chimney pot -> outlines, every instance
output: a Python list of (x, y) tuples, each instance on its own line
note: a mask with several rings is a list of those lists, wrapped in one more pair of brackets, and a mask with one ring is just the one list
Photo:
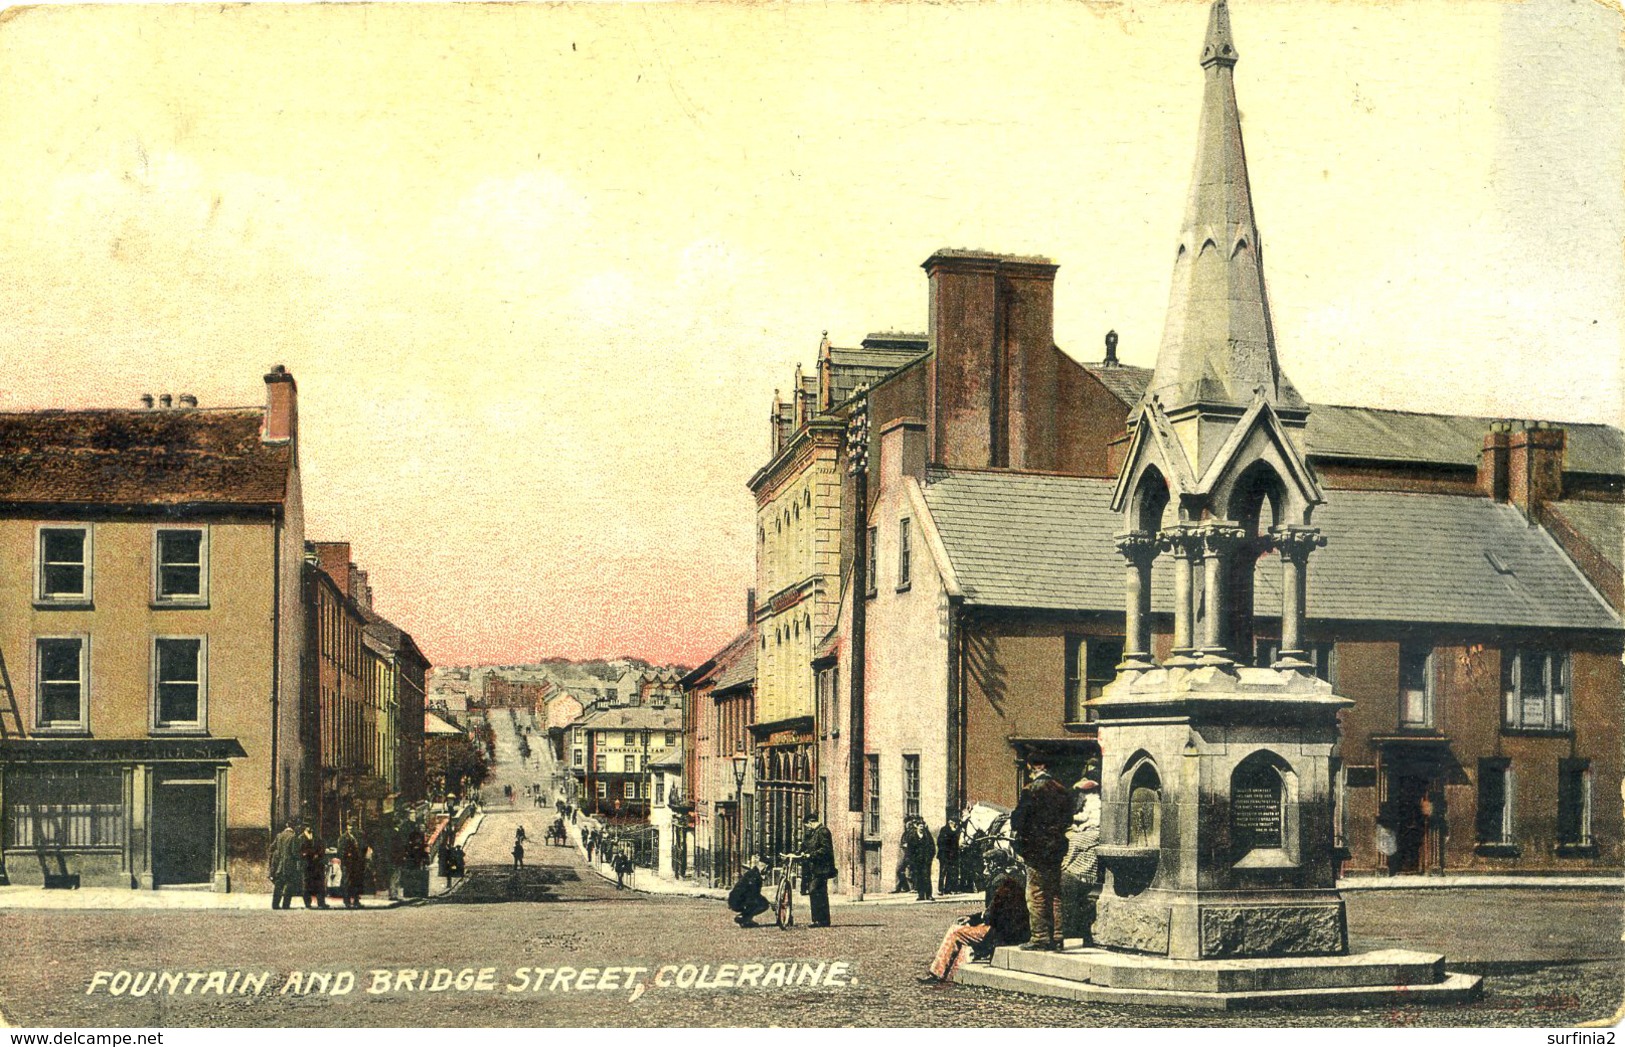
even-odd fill
[(1109, 330), (1105, 336), (1105, 345), (1106, 351), (1104, 361), (1105, 366), (1117, 366), (1118, 362), (1116, 352), (1119, 339), (1115, 330)]
[(198, 400), (196, 396), (191, 394), (184, 393), (179, 395), (179, 404), (182, 409), (196, 409), (198, 405)]
[(161, 394), (159, 398), (159, 403), (161, 408), (166, 410), (172, 408), (172, 396), (169, 394)]
[(150, 393), (141, 395), (140, 399), (144, 410), (152, 410), (154, 406), (155, 400), (154, 396)]

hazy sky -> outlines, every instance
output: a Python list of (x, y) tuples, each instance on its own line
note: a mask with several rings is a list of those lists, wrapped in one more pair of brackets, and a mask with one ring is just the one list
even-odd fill
[[(740, 629), (753, 552), (749, 474), (767, 458), (769, 402), (827, 331), (841, 345), (874, 330), (925, 328), (925, 257), (944, 245), (1048, 255), (1058, 262), (1056, 341), (1076, 358), (1093, 361), (1110, 326), (1128, 363), (1154, 361), (1194, 147), (1206, 3), (1020, 2), (1014, 4), (124, 7), (15, 10), (0, 30), (0, 354), (0, 409), (135, 405), (140, 392), (193, 392), (207, 405), (262, 403), (264, 370), (284, 362), (298, 379), (309, 535), (351, 540), (384, 612), (412, 632), (436, 662), (631, 653), (696, 662)], [(1310, 401), (1618, 423), (1624, 276), (1621, 16), (1589, 0), (1483, 3), (1234, 0), (1238, 90), (1282, 365)]]

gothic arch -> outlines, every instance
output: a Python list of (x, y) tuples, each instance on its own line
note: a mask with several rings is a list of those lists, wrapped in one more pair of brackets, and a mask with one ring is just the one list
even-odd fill
[(1170, 500), (1169, 487), (1160, 469), (1153, 465), (1148, 465), (1141, 473), (1129, 503), (1128, 520), (1129, 528), (1153, 535), (1161, 531), (1163, 518)]

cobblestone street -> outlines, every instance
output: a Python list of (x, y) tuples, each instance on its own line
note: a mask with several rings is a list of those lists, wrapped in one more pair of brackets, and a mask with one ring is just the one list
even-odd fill
[[(1612, 1015), (1621, 997), (1620, 895), (1605, 891), (1435, 890), (1356, 893), (1347, 898), (1356, 949), (1398, 944), (1447, 952), (1451, 969), (1484, 973), (1487, 994), (1472, 1005), (1434, 1009), (1223, 1014), (1098, 1008), (958, 986), (921, 986), (915, 981), (945, 927), (963, 904), (837, 906), (833, 929), (737, 930), (718, 901), (618, 893), (585, 867), (573, 849), (532, 846), (517, 893), (528, 900), (503, 903), (509, 869), (485, 864), (466, 886), (468, 905), (449, 900), (397, 909), (163, 912), (7, 912), (3, 918), (11, 946), (0, 966), (0, 1012), (15, 1026), (132, 1026), (260, 1025), (333, 1026), (1146, 1025), (1497, 1025), (1559, 1027)], [(89, 993), (96, 971), (270, 972), (264, 989), (252, 996), (183, 991), (111, 996), (105, 979)], [(704, 989), (726, 964), (826, 964), (819, 986)], [(604, 975), (615, 988), (564, 991), (554, 973), (538, 980), (534, 969), (640, 967), (645, 973)], [(354, 988), (344, 995), (281, 991), (292, 971), (353, 972)], [(423, 991), (441, 967), (471, 984), (485, 967), (492, 987)], [(511, 844), (507, 820), (488, 816), (480, 835)], [(391, 971), (389, 991), (374, 993), (374, 970)], [(837, 961), (849, 965), (840, 985), (826, 984)], [(402, 970), (415, 972), (410, 989), (398, 986)], [(630, 980), (643, 980), (647, 989), (634, 1000)]]

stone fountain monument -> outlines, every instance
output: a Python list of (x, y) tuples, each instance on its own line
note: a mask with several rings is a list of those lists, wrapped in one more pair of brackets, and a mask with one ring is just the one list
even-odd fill
[[(1112, 500), (1125, 525), (1116, 542), (1127, 561), (1125, 655), (1114, 682), (1094, 702), (1102, 760), (1101, 863), (1107, 871), (1093, 936), (1099, 947), (1051, 953), (999, 949), (991, 968), (962, 968), (961, 981), (1086, 1000), (1205, 1007), (1441, 1002), (1471, 998), (1482, 989), (1479, 978), (1445, 973), (1443, 956), (1394, 949), (1351, 956), (1333, 852), (1334, 777), (1339, 711), (1352, 704), (1315, 675), (1302, 647), (1308, 559), (1326, 540), (1310, 522), (1324, 495), (1306, 459), (1302, 435), (1310, 409), (1281, 371), (1276, 354), (1234, 91), (1235, 49), (1225, 0), (1214, 3), (1201, 59), (1206, 85), (1195, 171), (1176, 259), (1169, 311), (1153, 377), (1130, 419), (1132, 439)], [(1255, 570), (1266, 553), (1281, 564), (1280, 654), (1270, 665), (1250, 666)], [(1171, 655), (1159, 665), (1152, 656), (1150, 612), (1153, 561), (1164, 554), (1171, 560), (1174, 614)]]

